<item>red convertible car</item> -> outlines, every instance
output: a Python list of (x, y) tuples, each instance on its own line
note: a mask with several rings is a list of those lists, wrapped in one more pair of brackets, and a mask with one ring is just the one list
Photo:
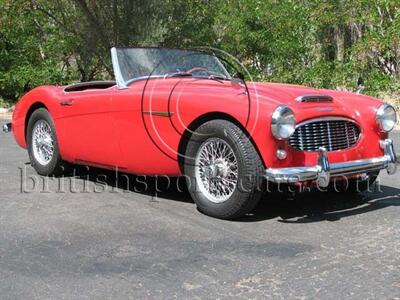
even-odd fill
[(397, 118), (395, 108), (371, 97), (352, 93), (285, 84), (248, 82), (231, 76), (227, 70), (226, 62), (218, 59), (215, 54), (204, 51), (156, 48), (111, 48), (115, 81), (89, 82), (65, 86), (42, 86), (29, 91), (16, 105), (11, 124), (7, 124), (4, 130), (12, 130), (18, 144), (28, 150), (32, 166), (40, 175), (56, 175), (62, 172), (64, 163), (88, 165), (143, 175), (185, 176), (190, 193), (201, 212), (219, 218), (232, 219), (250, 212), (260, 199), (265, 179), (276, 184), (298, 185), (315, 184), (321, 187), (327, 187), (339, 178), (351, 186), (357, 183), (362, 189), (375, 180), (381, 169), (393, 174), (396, 170), (397, 160), (393, 145), (387, 134), (396, 126)]

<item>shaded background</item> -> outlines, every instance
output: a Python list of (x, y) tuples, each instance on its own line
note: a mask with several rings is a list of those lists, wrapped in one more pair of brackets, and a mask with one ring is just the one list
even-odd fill
[(332, 0), (323, 1), (305, 0), (301, 1), (287, 0), (128, 0), (0, 0), (0, 106), (11, 106), (24, 93), (36, 86), (44, 84), (67, 84), (72, 82), (102, 79), (109, 79), (113, 77), (109, 50), (113, 45), (122, 46), (132, 45), (182, 47), (211, 46), (228, 52), (241, 60), (256, 80), (286, 82), (320, 87), (351, 90), (355, 88), (357, 78), (362, 75), (367, 86), (366, 94), (381, 97), (398, 105), (400, 82), (400, 4), (398, 0), (354, 0), (350, 1)]

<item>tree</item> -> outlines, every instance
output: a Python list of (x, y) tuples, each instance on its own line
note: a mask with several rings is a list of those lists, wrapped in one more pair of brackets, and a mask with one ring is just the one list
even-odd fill
[(40, 84), (62, 84), (74, 81), (88, 81), (98, 79), (111, 79), (113, 75), (109, 51), (112, 46), (142, 46), (193, 47), (210, 46), (228, 52), (242, 61), (256, 79), (310, 85), (319, 87), (349, 89), (353, 88), (357, 77), (361, 75), (366, 79), (369, 93), (376, 94), (381, 91), (394, 90), (400, 85), (400, 5), (398, 0), (279, 0), (95, 0), (0, 0), (0, 97), (14, 101), (24, 92)]
[(0, 16), (0, 97), (9, 100), (14, 101), (25, 92), (34, 87), (43, 84), (61, 83), (66, 82), (70, 75), (65, 66), (66, 60), (64, 53), (69, 47), (69, 42), (60, 35), (59, 29), (42, 16), (31, 10), (31, 6), (26, 1), (18, 0), (0, 0), (0, 9), (2, 13)]

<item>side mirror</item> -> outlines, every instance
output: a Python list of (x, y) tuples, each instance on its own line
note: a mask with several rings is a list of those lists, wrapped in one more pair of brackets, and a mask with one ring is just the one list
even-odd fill
[(357, 87), (355, 91), (356, 94), (361, 94), (366, 87), (364, 83), (364, 81), (362, 77), (359, 77), (357, 81)]
[(245, 77), (243, 73), (239, 72), (234, 76), (237, 78), (243, 81), (245, 80)]
[(232, 84), (237, 85), (243, 85), (244, 81), (245, 81), (245, 77), (243, 73), (239, 72), (237, 72), (237, 73), (233, 75)]

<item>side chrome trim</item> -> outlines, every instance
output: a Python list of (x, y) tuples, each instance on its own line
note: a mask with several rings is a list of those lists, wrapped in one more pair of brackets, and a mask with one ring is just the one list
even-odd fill
[(170, 112), (156, 111), (143, 111), (143, 114), (147, 115), (151, 115), (165, 117), (170, 117), (174, 115), (174, 112)]
[(386, 169), (389, 175), (393, 175), (396, 171), (399, 163), (394, 148), (392, 140), (388, 139), (381, 142), (381, 146), (384, 150), (384, 156), (368, 159), (330, 164), (325, 149), (321, 148), (320, 149), (316, 165), (308, 167), (296, 167), (268, 169), (265, 172), (266, 179), (277, 183), (293, 183), (316, 180), (318, 185), (321, 187), (328, 187), (331, 177), (336, 177), (340, 176), (353, 175)]
[(119, 64), (118, 60), (117, 49), (116, 47), (112, 47), (111, 50), (111, 54), (113, 69), (116, 83), (118, 88), (121, 89), (127, 89), (128, 87), (123, 79), (123, 78)]

